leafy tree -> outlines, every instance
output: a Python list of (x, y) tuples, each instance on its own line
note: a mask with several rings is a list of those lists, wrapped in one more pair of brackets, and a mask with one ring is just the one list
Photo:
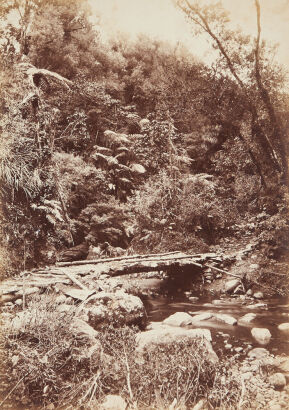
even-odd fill
[[(261, 177), (262, 185), (266, 186), (265, 175), (275, 170), (275, 174), (285, 181), (287, 177), (287, 169), (286, 152), (284, 138), (284, 130), (277, 114), (279, 109), (277, 97), (284, 78), (278, 67), (273, 65), (271, 59), (272, 54), (268, 54), (264, 43), (260, 42), (261, 27), (260, 18), (260, 9), (259, 0), (255, 1), (257, 16), (257, 38), (253, 40), (237, 31), (233, 31), (226, 26), (229, 20), (227, 14), (218, 3), (213, 6), (200, 6), (196, 1), (178, 0), (177, 4), (196, 27), (197, 31), (205, 32), (212, 41), (213, 47), (217, 49), (220, 57), (216, 65), (217, 72), (226, 69), (230, 78), (235, 86), (236, 91), (240, 97), (241, 112), (239, 118), (235, 117), (231, 124), (235, 129), (234, 133), (244, 144)], [(256, 155), (256, 151), (261, 152), (266, 161), (263, 161)], [(250, 138), (254, 143), (253, 150)]]

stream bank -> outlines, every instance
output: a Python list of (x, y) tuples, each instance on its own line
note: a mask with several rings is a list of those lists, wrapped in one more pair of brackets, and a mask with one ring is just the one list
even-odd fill
[[(192, 343), (206, 339), (206, 357), (214, 360), (209, 366), (220, 366), (227, 370), (219, 379), (222, 386), (231, 386), (232, 381), (243, 388), (236, 393), (239, 408), (266, 409), (275, 410), (288, 409), (289, 391), (287, 383), (289, 378), (288, 333), (277, 326), (288, 322), (289, 313), (288, 298), (272, 296), (261, 291), (256, 285), (244, 290), (236, 278), (208, 271), (203, 275), (181, 273), (174, 278), (162, 272), (158, 273), (137, 274), (111, 278), (103, 273), (97, 282), (98, 290), (93, 296), (90, 303), (85, 303), (85, 292), (65, 289), (60, 284), (56, 286), (53, 294), (48, 290), (41, 294), (27, 295), (26, 305), (23, 311), (23, 300), (19, 299), (4, 303), (2, 310), (3, 321), (14, 323), (14, 331), (13, 340), (22, 339), (31, 327), (34, 333), (33, 315), (37, 314), (38, 326), (47, 331), (47, 324), (59, 321), (62, 327), (68, 326), (61, 339), (59, 336), (53, 349), (58, 348), (60, 341), (72, 337), (74, 341), (85, 338), (85, 343), (78, 347), (82, 351), (81, 355), (90, 355), (93, 346), (102, 352), (103, 348), (98, 340), (103, 324), (130, 325), (136, 323), (142, 328), (137, 330), (137, 337), (148, 341), (149, 346), (154, 345), (155, 339), (160, 340), (168, 347), (171, 341), (176, 347), (180, 341), (192, 336)], [(8, 352), (12, 373), (16, 373), (19, 365), (19, 350)], [(266, 329), (270, 335), (267, 343), (260, 343), (252, 333), (253, 329)], [(43, 399), (46, 407), (52, 409), (58, 406), (50, 394), (44, 393)], [(245, 261), (241, 260), (230, 271), (234, 274), (244, 268)], [(20, 408), (35, 408), (31, 401), (23, 396), (27, 401), (24, 406), (20, 402)], [(203, 409), (211, 409), (210, 400), (203, 403)], [(124, 394), (126, 407), (130, 408), (132, 403)], [(4, 408), (16, 408), (7, 400)], [(224, 404), (220, 409), (233, 408)], [(194, 408), (185, 405), (177, 409)], [(228, 283), (236, 282), (229, 290)], [(71, 349), (66, 354), (75, 355)], [(85, 359), (91, 361), (94, 356), (90, 356)], [(33, 337), (28, 343), (35, 344)], [(138, 360), (134, 353), (131, 358)], [(99, 408), (107, 408), (98, 403)], [(72, 319), (74, 327), (69, 326)], [(40, 348), (36, 343), (34, 350)], [(19, 326), (15, 332), (15, 323)], [(168, 361), (171, 353), (167, 352)], [(116, 392), (123, 397), (124, 393)], [(142, 369), (143, 365), (136, 364)], [(86, 308), (80, 310), (81, 305)], [(101, 401), (105, 403), (103, 395)], [(39, 317), (43, 319), (40, 324)], [(122, 341), (121, 336), (118, 343)]]

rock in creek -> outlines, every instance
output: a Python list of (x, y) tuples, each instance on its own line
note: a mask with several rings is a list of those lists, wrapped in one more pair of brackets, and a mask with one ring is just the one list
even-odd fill
[(239, 319), (238, 322), (250, 323), (258, 316), (254, 313), (249, 313), (247, 314), (246, 314)]
[(162, 322), (165, 324), (172, 326), (179, 326), (181, 327), (186, 326), (193, 323), (194, 318), (190, 315), (188, 313), (182, 312), (176, 312), (176, 313), (170, 316)]
[(227, 324), (230, 325), (235, 325), (237, 324), (237, 320), (233, 317), (229, 315), (225, 314), (214, 314), (214, 316), (217, 320)]
[(253, 328), (251, 331), (251, 333), (253, 337), (257, 342), (258, 343), (262, 345), (267, 345), (269, 342), (272, 336), (269, 330), (265, 328)]
[(258, 291), (260, 292), (255, 292), (253, 295), (254, 298), (259, 299), (263, 299), (264, 297), (264, 296), (263, 292), (262, 292)]
[(278, 328), (280, 330), (283, 332), (289, 333), (289, 323), (283, 323), (279, 325)]

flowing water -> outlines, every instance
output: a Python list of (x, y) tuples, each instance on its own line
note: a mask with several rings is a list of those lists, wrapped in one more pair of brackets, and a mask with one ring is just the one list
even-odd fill
[[(239, 321), (237, 325), (229, 325), (212, 319), (200, 322), (195, 326), (190, 325), (188, 328), (197, 327), (209, 328), (212, 334), (213, 344), (216, 350), (224, 351), (225, 344), (231, 344), (232, 348), (227, 350), (226, 354), (230, 354), (230, 350), (233, 352), (235, 347), (243, 347), (245, 352), (247, 347), (260, 347), (251, 334), (251, 329), (254, 327), (267, 329), (271, 332), (272, 337), (268, 345), (264, 346), (271, 352), (275, 354), (289, 354), (289, 341), (288, 334), (279, 330), (278, 325), (282, 323), (289, 322), (289, 300), (286, 298), (275, 298), (259, 300), (254, 300), (250, 298), (243, 300), (238, 297), (221, 296), (221, 299), (208, 293), (193, 292), (191, 296), (195, 296), (199, 298), (197, 301), (190, 301), (182, 289), (178, 289), (178, 291), (170, 291), (167, 295), (162, 294), (145, 298), (144, 302), (147, 312), (149, 322), (160, 322), (176, 312), (186, 312), (193, 315), (205, 312), (227, 314), (233, 317)], [(256, 318), (250, 323), (244, 323), (238, 319), (248, 313), (256, 313)], [(250, 308), (258, 303), (260, 307)]]

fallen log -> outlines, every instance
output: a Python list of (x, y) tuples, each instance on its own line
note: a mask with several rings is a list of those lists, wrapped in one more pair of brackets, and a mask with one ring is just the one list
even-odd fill
[[(104, 263), (109, 262), (126, 260), (137, 259), (143, 259), (152, 257), (157, 256), (155, 257), (160, 257), (181, 253), (183, 252), (179, 251), (173, 251), (175, 252), (171, 252), (160, 254), (149, 254), (139, 255), (125, 256), (110, 258), (101, 258), (93, 260), (82, 260), (70, 262), (56, 262), (56, 266), (62, 267), (69, 266), (83, 265), (92, 264)], [(200, 255), (198, 254), (199, 255), (194, 255), (196, 256)]]
[(146, 261), (138, 261), (134, 263), (129, 264), (125, 264), (117, 266), (111, 266), (109, 271), (106, 270), (106, 274), (112, 277), (119, 276), (136, 273), (145, 272), (150, 272), (163, 270), (185, 268), (195, 266), (199, 268), (203, 268), (203, 265), (193, 261), (187, 257), (183, 257), (181, 258), (177, 258), (172, 261), (172, 260)]

